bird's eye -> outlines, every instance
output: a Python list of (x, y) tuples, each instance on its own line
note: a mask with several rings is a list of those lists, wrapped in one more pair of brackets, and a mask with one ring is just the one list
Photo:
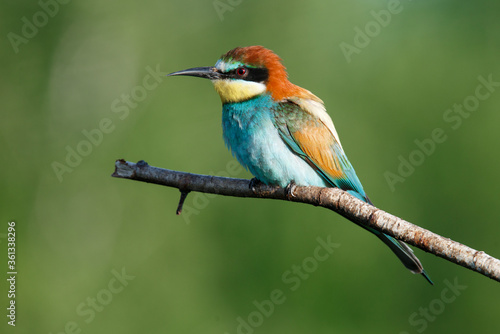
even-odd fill
[(236, 72), (239, 76), (242, 76), (246, 74), (247, 73), (247, 69), (243, 67), (241, 67), (237, 69)]

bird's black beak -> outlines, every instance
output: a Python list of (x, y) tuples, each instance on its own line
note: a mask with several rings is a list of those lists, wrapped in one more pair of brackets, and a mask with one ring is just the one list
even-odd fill
[(221, 74), (216, 67), (195, 67), (197, 68), (192, 68), (175, 72), (169, 74), (166, 76), (174, 76), (178, 75), (187, 76), (191, 76), (205, 78), (212, 80), (221, 79)]

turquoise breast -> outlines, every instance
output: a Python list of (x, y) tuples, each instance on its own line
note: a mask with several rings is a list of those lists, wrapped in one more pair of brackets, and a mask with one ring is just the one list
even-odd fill
[(228, 103), (223, 105), (222, 125), (224, 141), (232, 153), (242, 165), (246, 168), (258, 179), (267, 184), (285, 187), (293, 180), (298, 185), (330, 186), (301, 158), (290, 150), (281, 138), (273, 122), (275, 115), (274, 111), (276, 104), (268, 94), (245, 101), (236, 103)]

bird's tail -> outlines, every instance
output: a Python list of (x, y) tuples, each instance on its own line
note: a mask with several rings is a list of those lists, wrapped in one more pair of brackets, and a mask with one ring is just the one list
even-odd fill
[(414, 254), (410, 247), (404, 243), (388, 235), (381, 233), (377, 231), (379, 233), (375, 233), (379, 239), (381, 239), (395, 254), (398, 257), (405, 267), (415, 274), (422, 274), (429, 283), (433, 285), (433, 282), (427, 274), (419, 260)]
[[(410, 247), (407, 244), (377, 230), (359, 225), (364, 228), (376, 235), (380, 239), (389, 247), (400, 260), (406, 268), (410, 270), (413, 274), (422, 274), (427, 281), (433, 286), (433, 282), (427, 274), (418, 258), (414, 254)], [(348, 191), (349, 193), (362, 200), (372, 205), (374, 205), (369, 198), (365, 194), (364, 196), (355, 191)]]

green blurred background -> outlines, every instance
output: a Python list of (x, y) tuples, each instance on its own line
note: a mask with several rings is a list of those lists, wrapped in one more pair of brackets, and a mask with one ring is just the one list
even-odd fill
[[(310, 90), (324, 100), (348, 154), (368, 194), (379, 207), (423, 227), (499, 257), (498, 170), (500, 88), (496, 87), (455, 130), (443, 117), (449, 108), (473, 99), (480, 77), (500, 82), (500, 22), (492, 1), (403, 1), (394, 8), (385, 1), (228, 1), (86, 1), (46, 5), (46, 15), (38, 2), (3, 1), (1, 6), (1, 89), (0, 244), (3, 278), (7, 273), (5, 235), (9, 219), (17, 222), (17, 328), (6, 326), (7, 287), (5, 278), (0, 281), (2, 332), (43, 333), (424, 333), (489, 332), (498, 326), (500, 291), (497, 282), (419, 250), (415, 251), (436, 284), (430, 287), (422, 277), (411, 275), (379, 240), (332, 212), (310, 206), (275, 201), (189, 195), (184, 216), (174, 215), (179, 195), (177, 190), (110, 177), (116, 159), (144, 160), (155, 166), (198, 173), (251, 178), (248, 172), (236, 167), (221, 138), (221, 106), (217, 95), (207, 80), (147, 76), (156, 71), (166, 73), (191, 67), (213, 65), (221, 54), (237, 46), (261, 44), (276, 51), (285, 61), (291, 81)], [(407, 159), (417, 148), (415, 141), (429, 138), (435, 128), (442, 128), (447, 137), (401, 182), (389, 186), (387, 172), (397, 173), (401, 157)], [(310, 264), (319, 238), (329, 238), (340, 246), (303, 279), (295, 291), (283, 278), (295, 265)], [(283, 292), (282, 303), (260, 312), (258, 308), (277, 289)], [(65, 161), (69, 150), (81, 149), (87, 154), (69, 168)], [(347, 58), (339, 45), (363, 46)], [(94, 144), (85, 147), (85, 132), (95, 133)], [(56, 175), (54, 161), (71, 169)], [(101, 125), (108, 131), (100, 139), (94, 130)], [(123, 271), (128, 276), (122, 284), (114, 278)], [(368, 41), (356, 34), (369, 28)], [(40, 27), (32, 29), (22, 27), (35, 20)], [(389, 7), (399, 12), (383, 17)]]

